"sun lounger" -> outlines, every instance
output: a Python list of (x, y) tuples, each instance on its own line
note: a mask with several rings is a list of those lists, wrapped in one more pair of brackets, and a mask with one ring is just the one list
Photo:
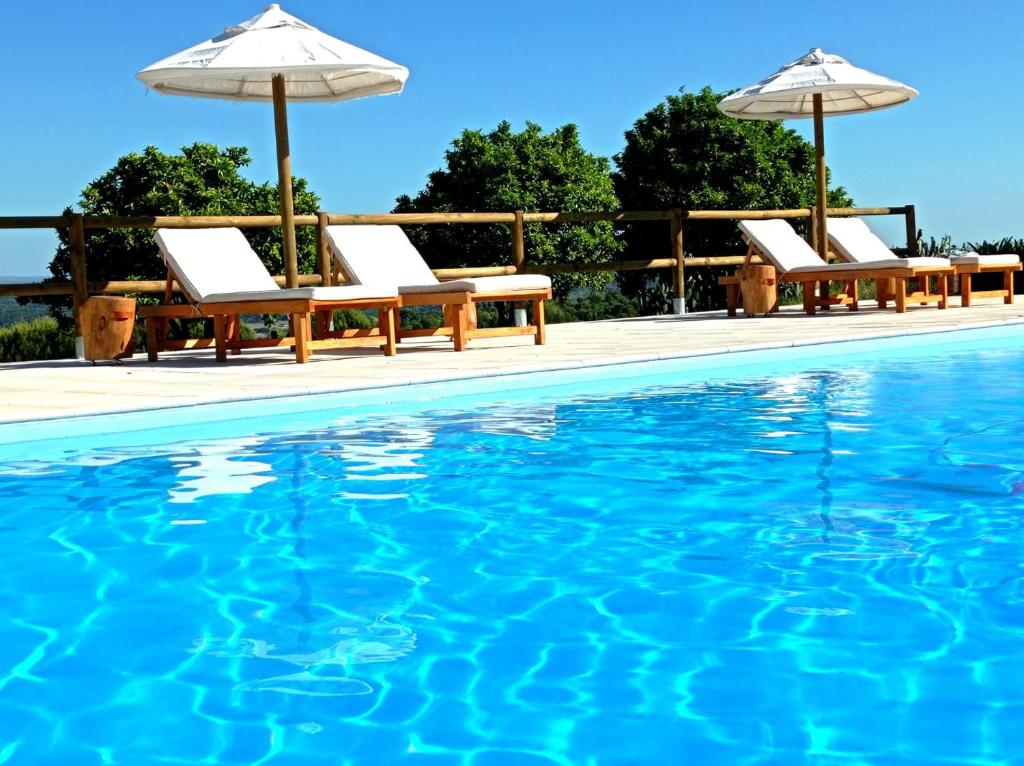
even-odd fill
[[(960, 277), (961, 291), (961, 304), (966, 307), (970, 305), (972, 297), (1003, 297), (1006, 304), (1013, 304), (1013, 273), (1022, 269), (1019, 256), (1011, 254), (983, 255), (973, 253), (949, 258), (949, 264), (955, 268), (956, 275)], [(846, 261), (857, 262), (897, 257), (878, 236), (874, 234), (863, 220), (856, 218), (835, 218), (828, 221), (829, 242)], [(1003, 288), (998, 290), (973, 291), (972, 277), (975, 273), (1003, 273)]]
[[(146, 321), (149, 360), (156, 361), (161, 350), (215, 346), (217, 361), (226, 361), (227, 351), (237, 354), (244, 348), (283, 346), (294, 346), (297, 363), (305, 362), (312, 350), (359, 345), (380, 345), (388, 356), (395, 353), (395, 322), (401, 302), (393, 282), (353, 286), (282, 289), (278, 286), (240, 231), (234, 228), (209, 229), (158, 229), (155, 238), (168, 269), (164, 305), (139, 308), (139, 313)], [(240, 336), (240, 314), (290, 314), (294, 336), (289, 338), (244, 340)], [(378, 329), (345, 331), (344, 337), (325, 337), (325, 320), (334, 309), (376, 309), (379, 317)], [(171, 340), (166, 337), (169, 319), (213, 318), (214, 338)], [(178, 284), (186, 300), (185, 304), (172, 304), (174, 281)], [(311, 316), (315, 312), (319, 317), (318, 339), (312, 340)]]
[[(939, 308), (946, 308), (947, 277), (953, 273), (953, 268), (943, 259), (918, 258), (912, 259), (888, 259), (859, 263), (844, 263), (826, 264), (796, 232), (788, 222), (782, 219), (740, 221), (738, 225), (748, 246), (747, 263), (756, 255), (775, 267), (780, 282), (800, 283), (803, 287), (803, 307), (808, 314), (814, 314), (818, 305), (839, 303), (847, 305), (850, 310), (858, 310), (857, 280), (894, 278), (896, 284), (896, 311), (905, 312), (907, 299), (938, 303)], [(848, 284), (844, 294), (827, 298), (818, 298), (814, 290), (818, 282), (842, 281)], [(907, 281), (912, 278), (926, 279), (933, 276), (937, 279), (936, 293), (907, 293)], [(738, 280), (727, 278), (719, 281), (727, 287), (729, 315), (734, 317), (739, 299)]]
[[(476, 338), (521, 335), (532, 335), (537, 345), (545, 343), (544, 301), (551, 298), (551, 282), (548, 276), (528, 274), (439, 281), (400, 227), (395, 225), (343, 225), (326, 227), (326, 237), (337, 263), (347, 279), (354, 284), (371, 284), (384, 278), (396, 282), (404, 305), (440, 305), (444, 307), (444, 325), (436, 329), (404, 330), (399, 325), (397, 335), (399, 339), (420, 336), (448, 335), (453, 338), (455, 351), (463, 351), (468, 340)], [(476, 328), (475, 323), (475, 303), (497, 301), (532, 302), (534, 325), (524, 327)]]

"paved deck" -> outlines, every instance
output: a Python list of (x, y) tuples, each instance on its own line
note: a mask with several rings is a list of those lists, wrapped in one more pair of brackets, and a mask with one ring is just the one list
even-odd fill
[(62, 361), (0, 365), (0, 423), (208, 403), (428, 382), (706, 354), (948, 330), (989, 324), (1024, 323), (1024, 302), (1006, 306), (1000, 299), (984, 299), (965, 309), (953, 297), (949, 310), (915, 306), (904, 314), (864, 307), (858, 313), (838, 308), (808, 318), (794, 307), (770, 318), (727, 318), (723, 312), (549, 325), (547, 345), (538, 347), (528, 338), (500, 338), (472, 341), (466, 353), (453, 353), (450, 343), (438, 338), (401, 344), (399, 355), (388, 359), (377, 349), (340, 350), (317, 353), (306, 365), (295, 364), (292, 355), (282, 350), (245, 352), (223, 364), (214, 363), (212, 351), (166, 353), (158, 363), (148, 363), (143, 354), (121, 364)]

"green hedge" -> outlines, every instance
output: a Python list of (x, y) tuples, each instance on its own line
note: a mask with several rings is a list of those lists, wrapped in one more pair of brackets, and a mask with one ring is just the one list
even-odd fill
[(56, 320), (50, 317), (43, 317), (27, 322), (20, 322), (4, 328), (0, 328), (0, 362), (14, 362), (74, 358), (74, 338), (71, 334), (61, 331), (58, 327)]

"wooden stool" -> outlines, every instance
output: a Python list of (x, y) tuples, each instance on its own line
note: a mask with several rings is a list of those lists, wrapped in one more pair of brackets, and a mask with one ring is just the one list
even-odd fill
[(116, 360), (132, 356), (132, 337), (137, 301), (133, 298), (106, 296), (95, 296), (86, 300), (81, 309), (81, 324), (84, 341), (85, 359), (92, 361), (101, 360)]
[(736, 274), (742, 296), (744, 311), (747, 316), (767, 315), (775, 309), (777, 302), (777, 284), (775, 266), (746, 264), (737, 270)]

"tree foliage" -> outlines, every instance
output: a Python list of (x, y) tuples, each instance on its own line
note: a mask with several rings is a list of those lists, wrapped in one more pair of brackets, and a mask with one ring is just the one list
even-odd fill
[[(222, 150), (212, 144), (196, 143), (181, 149), (180, 154), (166, 154), (151, 146), (140, 153), (130, 153), (120, 158), (112, 168), (83, 189), (79, 202), (80, 212), (94, 216), (172, 216), (203, 215), (215, 216), (280, 214), (278, 186), (267, 183), (258, 184), (243, 177), (239, 171), (251, 162), (245, 147), (229, 147)], [(133, 279), (162, 279), (166, 274), (150, 229), (87, 229), (87, 268), (89, 281)], [(246, 229), (245, 234), (272, 274), (284, 273), (281, 230), (274, 229)], [(299, 271), (313, 271), (316, 257), (315, 232), (309, 227), (301, 227), (296, 231)], [(70, 279), (70, 251), (67, 229), (58, 229), (59, 244), (49, 269), (55, 280)], [(296, 214), (312, 214), (318, 210), (319, 198), (308, 190), (305, 179), (295, 178), (293, 184)], [(69, 305), (68, 299), (48, 299), (55, 315), (64, 317), (60, 307)]]
[[(777, 121), (740, 120), (724, 115), (716, 105), (725, 96), (706, 87), (697, 93), (671, 95), (640, 118), (626, 134), (626, 147), (614, 158), (618, 169), (613, 175), (616, 191), (624, 210), (659, 210), (678, 208), (693, 210), (736, 209), (781, 209), (815, 205), (815, 158), (813, 145)], [(734, 221), (689, 223), (685, 229), (685, 248), (688, 256), (712, 256), (744, 252)], [(667, 310), (662, 301), (669, 293), (665, 272), (625, 272), (617, 277), (623, 291), (640, 299), (647, 314)], [(665, 257), (668, 253), (668, 235), (653, 224), (633, 224), (624, 230), (628, 258)], [(688, 308), (707, 309), (721, 302), (715, 269), (690, 270), (687, 281)], [(850, 206), (852, 201), (840, 186), (828, 192), (830, 206)]]
[[(504, 212), (516, 210), (589, 212), (615, 210), (619, 206), (610, 180), (608, 159), (590, 154), (581, 147), (576, 126), (569, 124), (545, 134), (538, 124), (528, 123), (523, 131), (516, 133), (508, 122), (502, 122), (490, 133), (465, 129), (445, 153), (445, 167), (430, 174), (425, 188), (412, 198), (406, 195), (399, 197), (394, 212), (441, 212), (445, 211)], [(508, 228), (496, 226), (432, 226), (410, 229), (409, 234), (433, 268), (490, 266), (511, 261), (511, 242)], [(527, 264), (564, 263), (582, 264), (606, 260), (619, 250), (610, 223), (586, 224), (528, 224), (524, 230)], [(555, 279), (555, 293), (564, 295), (570, 287), (580, 285), (594, 286), (608, 282), (608, 275), (561, 275)]]

